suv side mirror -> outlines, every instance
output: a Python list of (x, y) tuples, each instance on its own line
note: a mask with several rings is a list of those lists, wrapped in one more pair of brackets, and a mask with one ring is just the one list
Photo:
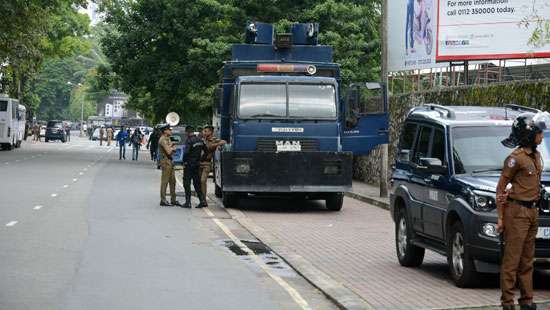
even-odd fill
[(420, 164), (417, 168), (421, 169), (430, 174), (437, 175), (443, 175), (447, 174), (447, 166), (443, 165), (443, 164), (440, 159), (436, 158), (420, 158), (419, 163), (420, 161)]

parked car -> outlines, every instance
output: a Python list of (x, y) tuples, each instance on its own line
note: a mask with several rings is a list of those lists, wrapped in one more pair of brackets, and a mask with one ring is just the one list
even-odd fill
[(45, 142), (49, 142), (51, 140), (59, 140), (64, 143), (66, 142), (66, 133), (63, 122), (57, 120), (48, 121), (48, 122), (46, 126), (45, 138)]
[[(503, 146), (500, 141), (509, 136), (513, 120), (520, 114), (534, 109), (513, 105), (502, 107), (462, 107), (431, 105), (424, 105), (410, 111), (404, 123), (399, 141), (398, 152), (391, 181), (390, 196), (391, 215), (395, 223), (395, 242), (398, 261), (402, 266), (415, 267), (422, 264), (426, 248), (447, 256), (451, 276), (458, 287), (469, 287), (478, 283), (478, 273), (498, 273), (501, 254), (501, 245), (496, 226), (498, 216), (495, 203), (496, 187), (504, 161), (512, 150)], [(548, 205), (548, 197), (544, 197), (543, 206), (539, 212), (539, 230), (536, 241), (536, 259), (550, 258), (550, 209)], [(550, 132), (545, 132), (546, 139), (539, 147), (544, 162), (550, 162)], [(543, 172), (542, 183), (550, 187), (550, 169)]]

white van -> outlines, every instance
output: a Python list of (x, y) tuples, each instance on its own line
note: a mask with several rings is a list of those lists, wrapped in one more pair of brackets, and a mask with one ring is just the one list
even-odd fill
[(10, 98), (5, 95), (0, 95), (0, 146), (4, 149), (12, 150), (15, 147), (19, 146), (23, 136), (22, 135), (24, 132), (24, 123), (25, 115), (22, 116), (23, 120), (23, 131), (20, 130), (19, 121), (21, 117), (19, 113), (19, 104), (18, 100)]
[(19, 103), (17, 112), (18, 126), (18, 131), (16, 137), (17, 138), (16, 147), (20, 147), (22, 142), (25, 138), (26, 132), (25, 130), (26, 126), (26, 120), (27, 112), (26, 107), (20, 104)]

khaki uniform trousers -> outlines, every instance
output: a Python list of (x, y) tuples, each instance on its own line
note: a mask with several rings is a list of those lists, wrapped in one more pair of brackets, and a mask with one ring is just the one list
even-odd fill
[(160, 164), (162, 173), (161, 176), (161, 181), (160, 192), (161, 202), (166, 202), (166, 190), (168, 185), (170, 185), (170, 191), (171, 203), (176, 203), (176, 182), (174, 168), (172, 161), (168, 159), (161, 159)]
[(519, 300), (519, 304), (531, 304), (533, 299), (533, 269), (535, 250), (535, 241), (538, 230), (538, 208), (528, 208), (515, 204), (508, 203), (504, 210), (504, 235), (505, 247), (501, 267), (500, 282), (502, 294), (501, 299), (502, 305), (510, 305), (514, 304), (514, 292), (516, 285), (516, 281), (518, 282), (521, 296)]
[(211, 166), (210, 162), (204, 163), (206, 162), (201, 162), (200, 165), (200, 176), (201, 190), (204, 197), (206, 200), (207, 194), (207, 182), (209, 174), (211, 170)]

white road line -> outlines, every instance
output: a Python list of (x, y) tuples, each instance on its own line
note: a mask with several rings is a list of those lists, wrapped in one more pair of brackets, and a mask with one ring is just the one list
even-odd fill
[(70, 186), (66, 184), (62, 186), (64, 187), (62, 188), (68, 188)]
[(56, 193), (52, 193), (51, 196), (52, 197), (57, 197), (57, 194)]
[(84, 175), (84, 173), (82, 172), (80, 172), (79, 175)]
[(83, 171), (87, 171), (89, 169), (85, 168), (84, 167)]
[(77, 178), (73, 178), (73, 182), (77, 182), (78, 179)]
[(17, 224), (19, 222), (17, 221), (12, 221), (8, 222), (5, 226), (7, 227), (11, 227)]
[(296, 289), (295, 289), (287, 282), (279, 276), (272, 273), (268, 266), (249, 248), (230, 231), (229, 228), (218, 219), (213, 217), (216, 216), (208, 209), (204, 208), (203, 210), (217, 225), (238, 247), (249, 255), (261, 268), (265, 272), (287, 292), (292, 298), (302, 309), (307, 310), (312, 309), (307, 302)]
[(19, 162), (21, 160), (17, 159), (16, 162)]
[(33, 210), (39, 210), (44, 206), (38, 205), (34, 207)]

